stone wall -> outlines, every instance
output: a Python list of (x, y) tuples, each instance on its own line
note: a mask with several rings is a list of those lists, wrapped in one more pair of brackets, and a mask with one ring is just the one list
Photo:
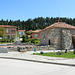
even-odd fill
[(48, 45), (46, 46), (37, 46), (36, 49), (39, 50), (55, 50), (56, 49), (56, 45)]
[(70, 29), (71, 35), (75, 35), (75, 29), (71, 29), (71, 31)]
[[(34, 47), (8, 47), (8, 50), (11, 51), (16, 51), (23, 52), (30, 51), (34, 51)], [(37, 51), (42, 50), (55, 50), (56, 49), (56, 45), (50, 45), (46, 46), (36, 46), (36, 49)]]
[(42, 35), (40, 39), (40, 44), (43, 45), (49, 45), (49, 39), (50, 41), (50, 45), (58, 45), (56, 46), (60, 48), (57, 49), (61, 49), (61, 43), (60, 45), (61, 39), (61, 29), (47, 29), (49, 30), (44, 30), (46, 31), (41, 32), (41, 36)]
[(71, 30), (67, 30), (63, 29), (62, 32), (62, 49), (70, 49), (72, 44), (72, 37), (70, 31)]
[[(41, 35), (40, 40), (40, 44), (43, 45), (49, 45), (49, 39), (50, 41), (50, 45), (56, 45), (57, 49), (67, 49), (65, 48), (70, 49), (71, 43), (72, 45), (72, 40), (71, 35), (75, 33), (71, 30), (71, 32), (67, 29), (59, 28), (55, 28), (53, 29), (48, 29), (44, 31), (42, 31), (40, 35)], [(62, 41), (62, 39), (63, 39), (63, 40)]]

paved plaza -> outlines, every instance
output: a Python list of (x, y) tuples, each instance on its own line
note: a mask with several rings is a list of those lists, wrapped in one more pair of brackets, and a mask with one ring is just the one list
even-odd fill
[[(7, 58), (11, 59), (15, 59), (22, 60), (20, 59), (27, 61), (37, 62), (44, 63), (52, 64), (53, 62), (53, 64), (64, 65), (75, 66), (75, 59), (74, 58), (72, 59), (65, 58), (53, 57), (43, 56), (37, 55), (33, 55), (33, 52), (35, 51), (29, 51), (25, 52), (12, 52), (4, 53), (0, 53), (0, 58), (5, 58), (9, 59)], [(43, 51), (46, 52), (52, 52), (54, 50), (50, 51)], [(40, 51), (37, 51), (38, 54)]]
[(57, 65), (51, 64), (47, 64), (34, 62), (24, 61), (19, 60), (5, 59), (1, 59), (0, 57), (0, 75), (74, 75), (75, 71), (75, 67), (69, 66)]

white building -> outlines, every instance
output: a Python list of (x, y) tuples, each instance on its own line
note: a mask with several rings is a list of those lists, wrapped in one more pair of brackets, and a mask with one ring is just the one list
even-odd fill
[(25, 30), (18, 30), (20, 36), (21, 38), (24, 34), (25, 36)]

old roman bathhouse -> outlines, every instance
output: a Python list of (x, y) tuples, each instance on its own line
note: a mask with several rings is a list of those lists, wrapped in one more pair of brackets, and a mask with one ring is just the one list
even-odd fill
[(40, 36), (41, 34), (40, 39), (40, 44), (43, 45), (56, 45), (56, 49), (68, 49), (72, 48), (72, 36), (74, 36), (75, 34), (75, 26), (70, 25), (63, 22), (58, 22), (56, 23), (55, 23), (47, 27), (41, 31)]

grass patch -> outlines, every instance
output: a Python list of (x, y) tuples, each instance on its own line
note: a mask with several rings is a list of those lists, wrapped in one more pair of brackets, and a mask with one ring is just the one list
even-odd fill
[(40, 54), (42, 53), (36, 53), (36, 55), (48, 56), (52, 57), (56, 57), (69, 58), (75, 58), (75, 54), (73, 54), (73, 51), (71, 51), (67, 53), (63, 52), (62, 51), (62, 55), (57, 55), (57, 52), (53, 53), (49, 52), (51, 53), (46, 53)]

